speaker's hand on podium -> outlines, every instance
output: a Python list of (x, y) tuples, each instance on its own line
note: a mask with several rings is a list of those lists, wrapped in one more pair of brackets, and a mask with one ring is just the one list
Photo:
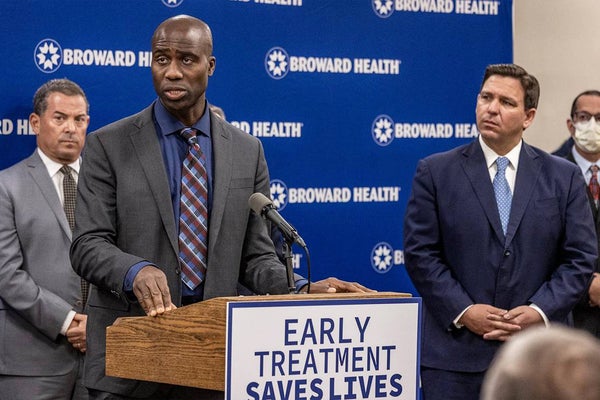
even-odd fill
[(368, 288), (356, 282), (350, 282), (344, 281), (334, 277), (330, 277), (310, 284), (310, 293), (337, 293), (356, 292), (360, 293), (369, 292), (375, 292), (377, 291)]
[(156, 316), (162, 314), (167, 311), (177, 308), (172, 302), (165, 274), (159, 269), (151, 265), (147, 265), (138, 272), (133, 283), (133, 291), (138, 301), (148, 316)]

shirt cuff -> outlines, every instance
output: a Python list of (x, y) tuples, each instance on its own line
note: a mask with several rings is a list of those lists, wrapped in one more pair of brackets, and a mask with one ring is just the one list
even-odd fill
[(297, 279), (295, 282), (295, 287), (296, 293), (299, 293), (303, 287), (307, 285), (308, 284), (308, 280), (304, 278), (300, 278), (302, 279)]
[(60, 331), (61, 335), (66, 336), (67, 331), (76, 314), (76, 312), (72, 310), (71, 309), (67, 315), (66, 319), (64, 321)]
[(124, 281), (123, 285), (123, 289), (125, 292), (132, 293), (133, 291), (133, 285), (135, 278), (139, 272), (144, 266), (149, 265), (154, 265), (146, 261), (141, 261), (131, 266), (126, 275)]
[(548, 327), (550, 326), (550, 322), (549, 320), (543, 311), (536, 305), (532, 303), (532, 304), (528, 305), (531, 307), (539, 313), (543, 319), (545, 326)]
[(474, 305), (470, 305), (464, 309), (453, 321), (453, 325), (458, 329), (459, 329), (465, 326), (457, 321), (461, 320), (460, 319), (468, 309), (472, 307)]

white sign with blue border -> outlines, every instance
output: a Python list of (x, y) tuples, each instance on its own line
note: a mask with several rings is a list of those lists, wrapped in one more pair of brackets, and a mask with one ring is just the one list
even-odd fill
[(404, 298), (319, 299), (309, 300), (229, 302), (227, 312), (226, 379), (225, 386), (226, 399), (270, 400), (289, 399), (307, 400), (330, 399), (417, 399), (419, 386), (421, 298)]

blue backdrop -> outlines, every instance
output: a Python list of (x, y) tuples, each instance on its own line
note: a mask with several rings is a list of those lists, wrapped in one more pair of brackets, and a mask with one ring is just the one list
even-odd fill
[[(66, 77), (80, 83), (91, 103), (90, 131), (142, 109), (155, 99), (149, 66), (151, 34), (160, 21), (177, 14), (191, 14), (204, 20), (212, 27), (217, 70), (209, 82), (208, 101), (223, 108), (229, 121), (263, 140), (270, 171), (272, 196), (282, 215), (296, 227), (310, 249), (313, 279), (335, 276), (360, 282), (375, 289), (416, 293), (404, 269), (402, 222), (413, 173), (419, 158), (474, 140), (475, 99), (486, 64), (512, 61), (512, 0), (104, 0), (24, 0), (0, 4), (0, 30), (6, 42), (1, 49), (2, 97), (0, 101), (0, 170), (31, 154), (36, 143), (27, 121), (34, 91), (48, 79)], [(300, 273), (306, 274), (306, 255), (296, 248), (295, 265)]]

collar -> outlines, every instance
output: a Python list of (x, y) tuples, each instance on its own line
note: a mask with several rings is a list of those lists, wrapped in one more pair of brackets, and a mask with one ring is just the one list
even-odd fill
[(587, 160), (576, 150), (576, 146), (574, 144), (571, 149), (572, 156), (584, 175), (589, 177), (589, 170), (592, 165), (596, 165), (600, 166), (600, 161), (595, 162), (591, 162)]
[[(186, 127), (170, 113), (166, 109), (159, 99), (157, 99), (154, 104), (154, 116), (163, 136), (167, 136), (179, 131)], [(205, 100), (205, 111), (201, 117), (192, 127), (196, 129), (207, 137), (210, 137), (210, 122), (209, 103)]]
[[(57, 162), (51, 159), (38, 147), (37, 151), (44, 165), (48, 171), (51, 177), (55, 175), (62, 168), (63, 164)], [(77, 174), (79, 174), (81, 159), (81, 157), (74, 162), (67, 165), (74, 169)]]
[[(479, 141), (486, 160), (486, 164), (488, 169), (493, 165), (498, 157), (501, 157), (497, 153), (488, 146), (485, 143), (479, 134)], [(510, 162), (509, 167), (517, 170), (518, 167), (519, 157), (522, 146), (523, 141), (521, 139), (518, 144), (505, 155), (503, 156), (508, 158)]]

